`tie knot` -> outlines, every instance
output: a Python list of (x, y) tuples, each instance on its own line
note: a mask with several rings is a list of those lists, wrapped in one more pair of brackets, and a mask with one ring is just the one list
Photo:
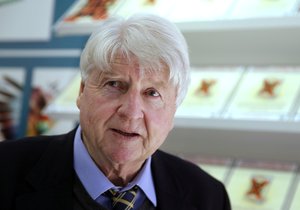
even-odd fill
[(136, 202), (136, 197), (138, 188), (139, 187), (135, 186), (131, 189), (123, 192), (118, 192), (112, 189), (108, 190), (106, 193), (111, 199), (112, 200), (112, 204), (113, 210), (132, 210), (134, 206), (135, 200)]

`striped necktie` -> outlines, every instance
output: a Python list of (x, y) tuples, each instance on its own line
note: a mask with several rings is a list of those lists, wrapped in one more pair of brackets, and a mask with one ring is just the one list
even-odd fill
[(106, 193), (112, 200), (112, 209), (115, 210), (132, 210), (137, 197), (136, 198), (138, 187), (136, 186), (131, 189), (123, 192), (117, 192), (112, 189), (108, 190)]

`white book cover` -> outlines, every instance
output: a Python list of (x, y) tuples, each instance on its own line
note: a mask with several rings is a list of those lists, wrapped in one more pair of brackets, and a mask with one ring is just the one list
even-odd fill
[(244, 69), (240, 67), (206, 67), (204, 68), (193, 68), (191, 72), (191, 81), (189, 89), (186, 97), (181, 105), (177, 110), (176, 117), (190, 118), (207, 117), (215, 116), (219, 115), (228, 99), (232, 93), (238, 82), (242, 74)]
[(295, 176), (296, 164), (290, 163), (259, 161), (239, 161), (237, 165), (233, 170), (227, 186), (227, 188), (233, 209), (246, 210), (282, 210), (285, 204), (286, 198), (289, 192), (293, 180)]
[(228, 108), (226, 111), (225, 116), (233, 118), (270, 119), (277, 120), (288, 115), (294, 104), (300, 88), (300, 67), (253, 67), (248, 69), (243, 77), (235, 95), (230, 103)]

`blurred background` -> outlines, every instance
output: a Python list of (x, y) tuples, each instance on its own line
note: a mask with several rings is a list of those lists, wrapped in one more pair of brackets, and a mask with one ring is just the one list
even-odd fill
[(75, 105), (80, 80), (79, 71), (79, 56), (88, 37), (102, 20), (112, 15), (128, 16), (137, 12), (153, 13), (166, 17), (177, 25), (187, 39), (190, 53), (192, 76), (191, 86), (186, 99), (176, 113), (175, 127), (161, 148), (195, 163), (224, 183), (230, 195), (234, 209), (253, 210), (257, 209), (300, 210), (300, 177), (299, 173), (300, 155), (300, 6), (299, 0), (145, 0), (42, 0), (0, 0), (0, 141), (8, 141), (25, 136), (46, 135), (64, 133), (75, 127), (78, 122), (78, 111)]

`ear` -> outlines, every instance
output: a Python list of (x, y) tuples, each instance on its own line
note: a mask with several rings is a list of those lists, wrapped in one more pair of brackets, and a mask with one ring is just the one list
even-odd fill
[(79, 92), (76, 102), (78, 108), (80, 109), (80, 105), (81, 99), (84, 89), (85, 85), (83, 81), (81, 79), (80, 87), (79, 88)]

